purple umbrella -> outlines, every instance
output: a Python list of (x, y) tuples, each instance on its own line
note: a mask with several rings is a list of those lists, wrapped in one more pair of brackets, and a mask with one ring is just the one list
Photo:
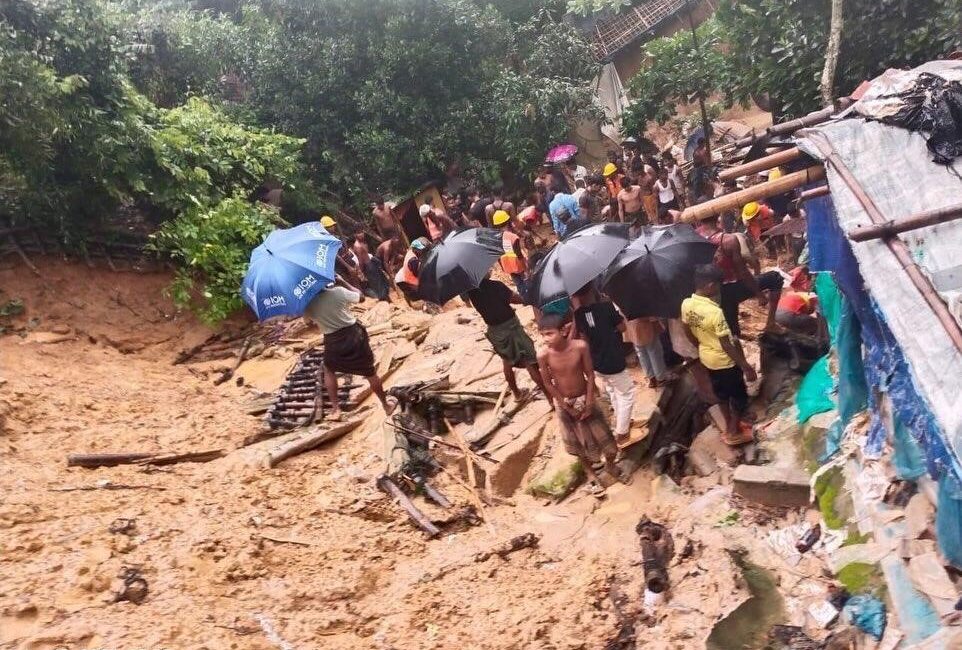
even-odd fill
[(578, 151), (578, 146), (571, 144), (562, 144), (556, 146), (549, 150), (544, 161), (550, 164), (565, 163), (576, 155)]

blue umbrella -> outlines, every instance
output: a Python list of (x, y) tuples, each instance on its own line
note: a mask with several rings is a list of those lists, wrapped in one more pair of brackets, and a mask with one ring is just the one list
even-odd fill
[(343, 242), (329, 234), (325, 228), (314, 221), (288, 229), (276, 230), (269, 234), (265, 241), (252, 252), (249, 268), (242, 284), (242, 297), (261, 321), (282, 315), (302, 315), (308, 303), (334, 280), (336, 255)]

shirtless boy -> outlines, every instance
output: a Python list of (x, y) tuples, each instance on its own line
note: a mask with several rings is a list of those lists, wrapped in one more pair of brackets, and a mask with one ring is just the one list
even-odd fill
[(619, 208), (620, 221), (627, 223), (640, 222), (647, 225), (646, 215), (643, 202), (643, 190), (633, 175), (625, 179), (624, 183), (624, 187), (617, 196)]
[(599, 494), (604, 491), (593, 466), (603, 459), (605, 468), (610, 475), (626, 483), (630, 480), (615, 463), (618, 448), (608, 423), (595, 404), (595, 386), (593, 365), (587, 342), (569, 339), (571, 324), (564, 324), (561, 315), (543, 314), (539, 324), (539, 330), (546, 345), (538, 354), (539, 367), (548, 393), (555, 400), (557, 417), (561, 426), (562, 439), (567, 452), (579, 458), (594, 493)]

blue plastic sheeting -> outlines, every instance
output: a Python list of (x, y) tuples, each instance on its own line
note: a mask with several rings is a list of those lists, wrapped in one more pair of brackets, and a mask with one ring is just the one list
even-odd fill
[(962, 493), (957, 488), (956, 484), (946, 476), (939, 480), (938, 505), (936, 516), (936, 531), (939, 548), (947, 560), (957, 567), (962, 568)]
[[(920, 446), (924, 453), (928, 472), (936, 480), (948, 471), (958, 493), (962, 494), (954, 465), (943, 434), (924, 399), (914, 385), (910, 369), (899, 345), (865, 288), (858, 264), (853, 254), (847, 238), (840, 228), (830, 196), (806, 201), (809, 246), (811, 252), (810, 269), (815, 272), (830, 272), (859, 322), (864, 350), (863, 363), (867, 385), (881, 393), (887, 393), (891, 401), (894, 414)], [(870, 430), (865, 452), (872, 457), (881, 453), (885, 438), (885, 428), (875, 420)]]
[(898, 478), (904, 480), (914, 480), (925, 474), (925, 460), (923, 452), (918, 443), (896, 416), (894, 424), (893, 449), (893, 464)]
[(843, 607), (842, 614), (843, 619), (849, 621), (862, 631), (873, 636), (877, 641), (882, 639), (886, 625), (886, 612), (884, 603), (877, 598), (867, 594), (859, 594), (848, 599)]
[(915, 588), (904, 561), (891, 553), (880, 562), (888, 589), (888, 598), (898, 618), (899, 626), (904, 635), (903, 642), (906, 646), (916, 644), (937, 633), (941, 626), (939, 616), (928, 599)]

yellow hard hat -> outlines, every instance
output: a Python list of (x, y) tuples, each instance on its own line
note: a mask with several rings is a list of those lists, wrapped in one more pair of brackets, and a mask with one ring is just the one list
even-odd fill
[(324, 227), (328, 229), (336, 225), (336, 223), (333, 218), (327, 215), (323, 215), (320, 220), (320, 224)]
[(783, 173), (779, 167), (771, 169), (768, 176), (768, 180), (771, 181), (777, 180), (783, 176)]
[(510, 215), (506, 211), (502, 210), (498, 210), (493, 213), (492, 220), (493, 226), (500, 226), (506, 224), (510, 219)]
[(750, 202), (743, 207), (742, 216), (743, 220), (747, 222), (756, 217), (760, 210), (760, 206), (758, 202)]
[(612, 175), (617, 172), (617, 166), (613, 163), (608, 162), (603, 169), (603, 176), (607, 177)]

